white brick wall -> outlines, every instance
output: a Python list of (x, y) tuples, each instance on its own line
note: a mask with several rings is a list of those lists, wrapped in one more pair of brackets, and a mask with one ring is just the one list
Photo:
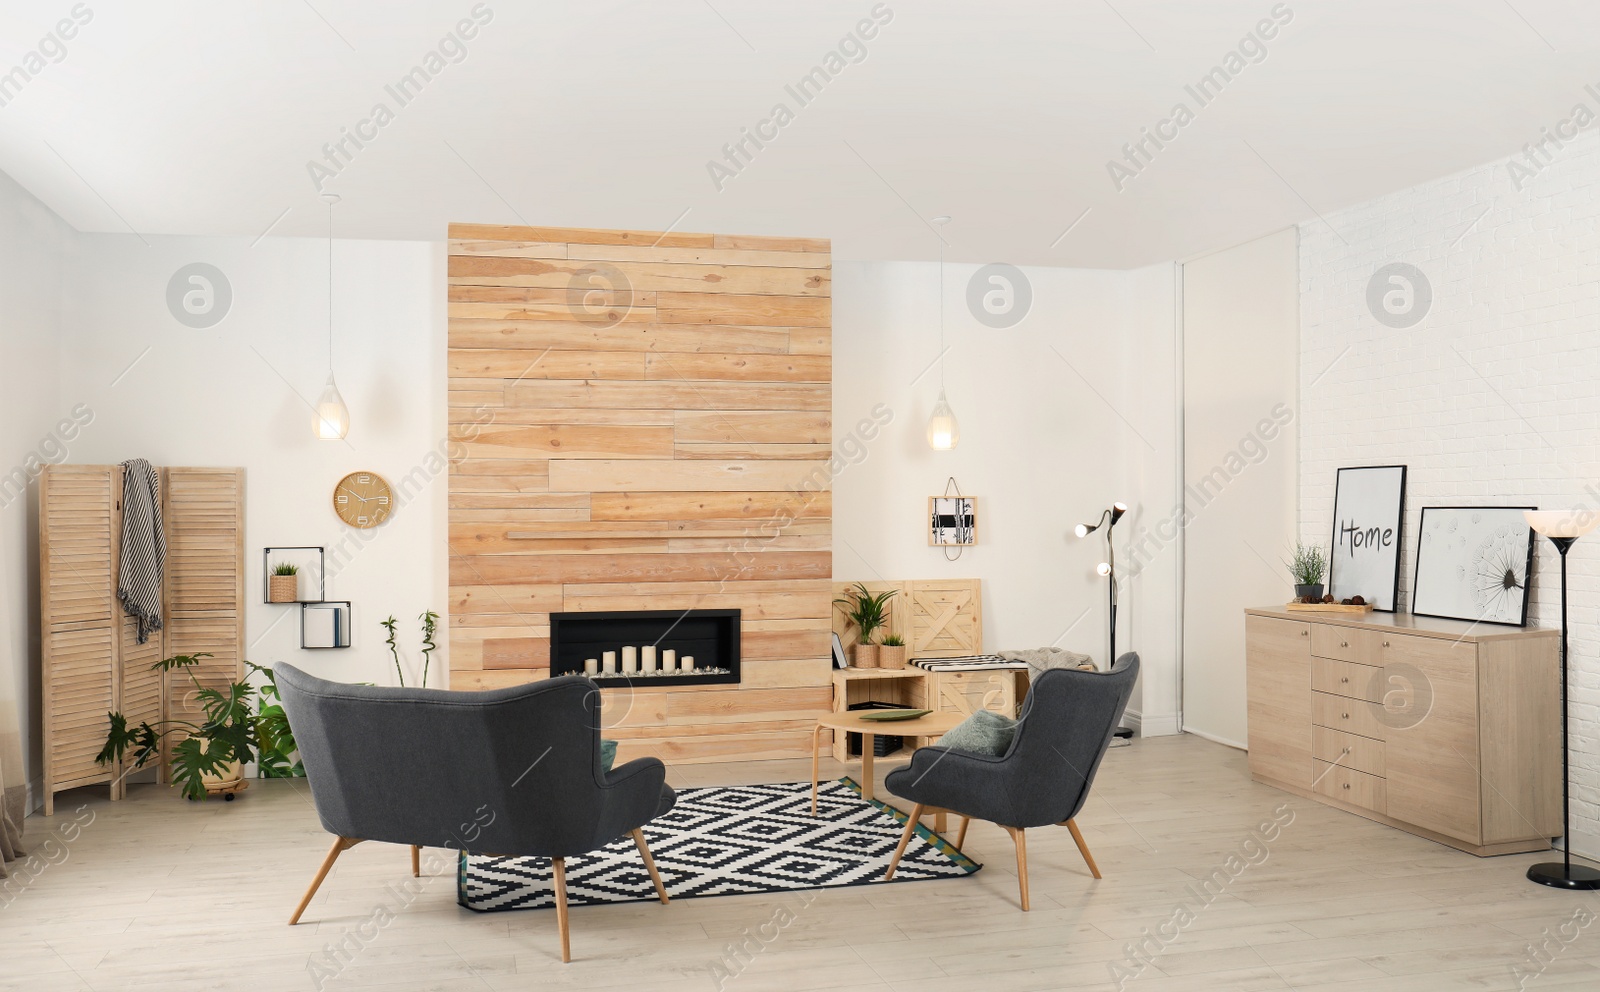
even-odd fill
[[(1547, 167), (1517, 190), (1502, 161), (1308, 221), (1301, 229), (1300, 525), (1303, 539), (1329, 542), (1335, 470), (1343, 465), (1408, 464), (1401, 604), (1409, 604), (1420, 506), (1521, 503), (1546, 508), (1600, 507), (1600, 135), (1592, 131), (1567, 145)], [(1600, 536), (1599, 532), (1576, 544), (1570, 558), (1574, 851), (1600, 856)], [(1366, 309), (1367, 283), (1378, 266), (1397, 261), (1415, 264), (1432, 283), (1433, 305), (1423, 321), (1405, 330), (1383, 326)], [(1559, 625), (1559, 558), (1541, 537), (1529, 621), (1542, 626)]]

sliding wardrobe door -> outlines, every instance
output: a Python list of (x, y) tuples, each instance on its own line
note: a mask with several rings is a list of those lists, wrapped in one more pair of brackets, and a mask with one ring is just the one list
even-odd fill
[(123, 472), (117, 466), (46, 466), (39, 478), (39, 524), (44, 770), (44, 809), (51, 816), (56, 792), (85, 785), (114, 782), (115, 771), (94, 762), (107, 736), (107, 714), (120, 706), (116, 665), (121, 609), (116, 596), (116, 566), (120, 545), (120, 502)]
[[(178, 468), (163, 469), (164, 516), (167, 550), (165, 578), (166, 650), (168, 655), (210, 653), (193, 671), (203, 686), (222, 689), (242, 675), (244, 655), (244, 470), (240, 468)], [(203, 716), (189, 679), (176, 672), (168, 680), (167, 716), (199, 723)]]
[(1297, 231), (1292, 228), (1183, 264), (1183, 449), (1185, 489), (1183, 651), (1184, 730), (1243, 748), (1247, 739), (1247, 697), (1245, 675), (1244, 608), (1285, 604), (1293, 594), (1290, 577), (1282, 562), (1290, 555), (1296, 531), (1297, 459), (1298, 303)]

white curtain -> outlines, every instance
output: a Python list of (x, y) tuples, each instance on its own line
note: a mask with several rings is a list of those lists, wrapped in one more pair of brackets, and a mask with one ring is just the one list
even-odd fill
[(22, 761), (20, 733), (15, 702), (7, 687), (0, 687), (0, 878), (8, 877), (10, 864), (24, 853), (21, 848), (21, 828), (25, 814), (26, 776)]
[(24, 854), (20, 846), (23, 820), (26, 814), (26, 794), (27, 772), (22, 755), (20, 712), (16, 696), (17, 688), (12, 682), (12, 673), (16, 672), (14, 642), (24, 628), (19, 622), (21, 609), (14, 596), (8, 568), (11, 558), (5, 543), (6, 532), (0, 532), (0, 880), (9, 877), (12, 863)]

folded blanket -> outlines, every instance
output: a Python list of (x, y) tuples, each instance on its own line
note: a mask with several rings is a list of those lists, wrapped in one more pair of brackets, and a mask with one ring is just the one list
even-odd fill
[(1030, 679), (1037, 678), (1048, 670), (1058, 668), (1085, 669), (1093, 671), (1098, 670), (1089, 655), (1083, 654), (1060, 648), (1046, 646), (1041, 648), (1022, 650), (1001, 651), (997, 654), (1008, 661), (1025, 663), (1030, 671)]
[(138, 642), (142, 644), (148, 640), (149, 633), (162, 628), (162, 581), (166, 551), (163, 528), (159, 476), (155, 468), (145, 459), (132, 459), (121, 464), (124, 469), (123, 518), (118, 594), (126, 612), (138, 620)]

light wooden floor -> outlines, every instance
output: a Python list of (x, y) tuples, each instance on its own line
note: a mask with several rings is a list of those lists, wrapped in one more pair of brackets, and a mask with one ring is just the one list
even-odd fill
[[(572, 909), (574, 963), (561, 966), (553, 912), (537, 911), (479, 915), (458, 908), (449, 871), (429, 879), (386, 928), (368, 925), (377, 905), (397, 906), (410, 875), (406, 849), (369, 843), (346, 853), (296, 929), (283, 923), (327, 848), (302, 783), (254, 782), (238, 803), (188, 804), (157, 787), (135, 787), (126, 803), (109, 804), (101, 788), (62, 796), (55, 819), (27, 821), (27, 841), (56, 860), (0, 913), (0, 990), (315, 990), (308, 960), (365, 923), (371, 936), (324, 989), (440, 990), (621, 989), (679, 992), (833, 989), (947, 992), (1114, 988), (1109, 964), (1123, 962), (1130, 943), (1168, 923), (1186, 892), (1237, 854), (1257, 858), (1125, 987), (1153, 992), (1297, 988), (1346, 992), (1516, 989), (1515, 968), (1540, 969), (1526, 949), (1541, 942), (1547, 964), (1528, 989), (1600, 988), (1600, 919), (1564, 945), (1551, 939), (1581, 906), (1600, 918), (1600, 898), (1541, 889), (1521, 877), (1534, 855), (1481, 860), (1249, 782), (1243, 754), (1193, 737), (1148, 739), (1109, 753), (1080, 824), (1106, 878), (1091, 880), (1065, 829), (1029, 831), (1032, 913), (1018, 910), (1011, 841), (993, 826), (974, 825), (966, 849), (987, 867), (971, 879), (824, 890), (805, 906), (799, 895), (727, 897)], [(673, 768), (670, 781), (679, 786), (808, 779), (809, 761)], [(786, 915), (795, 917), (721, 985), (714, 977), (730, 943)], [(1295, 818), (1265, 850), (1246, 846), (1251, 830), (1287, 801)], [(96, 818), (69, 844), (59, 834), (84, 802)]]

